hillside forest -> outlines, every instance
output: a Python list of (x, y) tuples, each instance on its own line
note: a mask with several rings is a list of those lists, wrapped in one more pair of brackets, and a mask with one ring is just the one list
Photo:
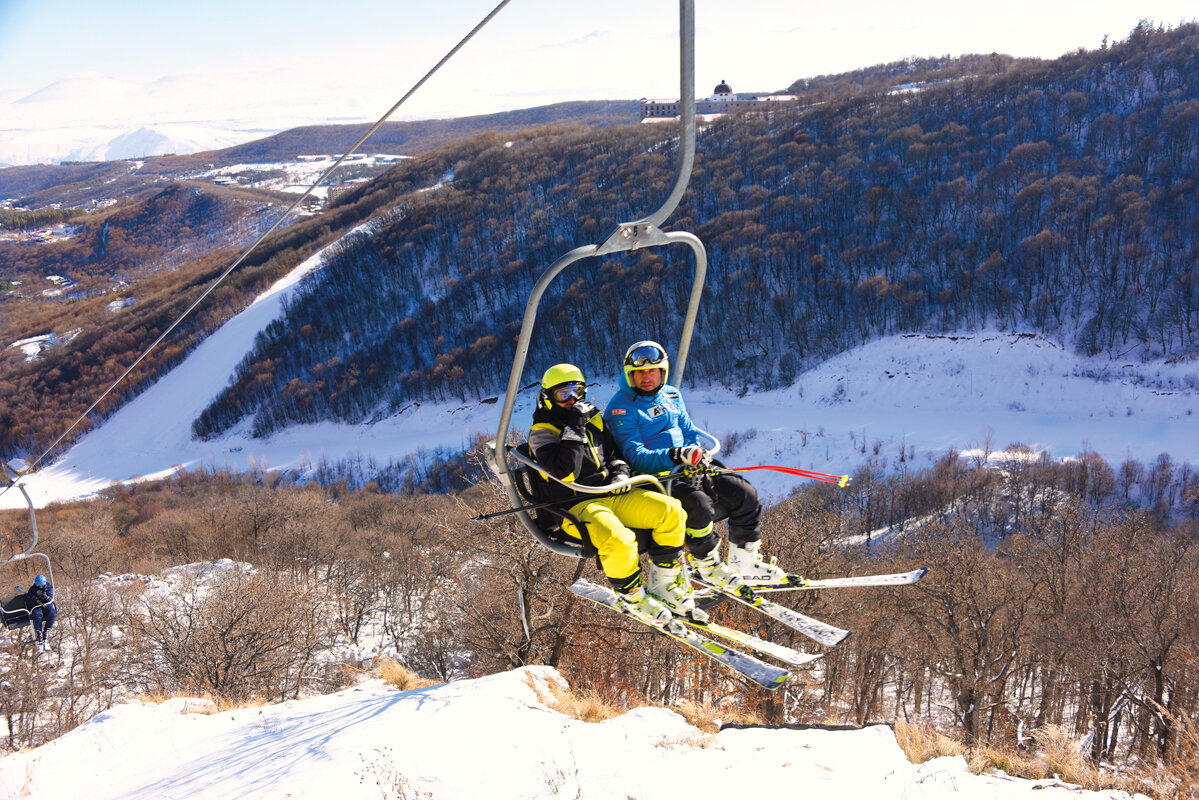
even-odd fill
[[(1170, 32), (1138, 27), (1125, 43), (1048, 62), (1012, 62), (995, 72), (927, 83), (920, 91), (865, 92), (808, 107), (727, 118), (701, 133), (692, 184), (669, 227), (696, 231), (709, 250), (710, 266), (688, 377), (748, 389), (791, 384), (811, 365), (878, 336), (905, 331), (963, 331), (987, 326), (1044, 333), (1083, 353), (1126, 358), (1190, 357), (1199, 345), (1199, 225), (1199, 28), (1188, 26)], [(534, 281), (555, 258), (578, 244), (600, 240), (617, 224), (655, 207), (673, 180), (674, 136), (662, 127), (543, 130), (527, 137), (475, 139), (427, 156), (440, 165), (442, 189), (410, 195), (407, 164), (361, 191), (394, 195), (370, 238), (345, 246), (246, 357), (237, 379), (194, 426), (198, 435), (216, 435), (250, 414), (260, 436), (292, 423), (331, 419), (354, 421), (420, 398), (478, 398), (496, 394), (504, 383), (523, 306)], [(570, 359), (590, 374), (611, 374), (626, 343), (646, 337), (675, 342), (691, 277), (690, 254), (647, 250), (574, 268), (549, 290), (534, 337), (529, 368)]]
[[(806, 81), (809, 105), (720, 120), (701, 132), (692, 183), (668, 228), (695, 230), (709, 250), (710, 269), (687, 377), (745, 389), (791, 384), (807, 367), (876, 336), (903, 331), (956, 332), (989, 326), (1048, 335), (1081, 352), (1129, 359), (1192, 356), (1196, 348), (1196, 160), (1199, 153), (1199, 30), (1194, 24), (1168, 30), (1142, 24), (1124, 41), (1050, 61), (976, 57), (880, 67), (869, 74)], [(288, 227), (249, 268), (271, 262), (268, 271), (224, 289), (204, 325), (211, 326), (248, 302), (256, 289), (367, 218), (374, 235), (344, 245), (247, 356), (233, 382), (194, 424), (196, 436), (216, 436), (248, 416), (258, 436), (292, 423), (392, 413), (413, 399), (494, 397), (506, 381), (516, 330), (530, 287), (554, 258), (657, 206), (674, 179), (675, 137), (662, 126), (557, 127), (468, 138), (406, 161), (317, 216)], [(581, 265), (550, 288), (534, 335), (529, 369), (568, 358), (592, 374), (609, 374), (627, 342), (646, 337), (675, 341), (691, 273), (688, 253), (652, 250)], [(76, 339), (33, 365), (4, 364), (12, 410), (0, 422), (0, 448), (7, 454), (33, 452), (53, 439), (104, 385), (97, 364), (125, 365), (219, 266), (221, 253), (179, 270), (181, 277), (114, 337), (96, 312)], [(192, 347), (205, 328), (188, 325), (174, 342), (176, 356)], [(148, 362), (136, 387), (175, 358)]]

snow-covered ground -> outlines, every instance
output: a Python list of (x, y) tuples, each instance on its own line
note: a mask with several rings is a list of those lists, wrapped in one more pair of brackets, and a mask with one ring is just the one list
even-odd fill
[[(902, 449), (910, 466), (925, 466), (950, 448), (998, 450), (1017, 441), (1062, 459), (1092, 449), (1115, 465), (1130, 457), (1147, 462), (1167, 451), (1176, 462), (1199, 463), (1199, 362), (1137, 364), (1103, 358), (1085, 359), (1044, 338), (991, 331), (958, 336), (902, 335), (881, 339), (843, 354), (802, 375), (793, 387), (741, 395), (726, 388), (685, 387), (689, 410), (696, 423), (725, 440), (729, 466), (779, 464), (837, 474), (850, 472), (870, 455), (898, 461)], [(486, 398), (457, 403), (414, 403), (392, 416), (359, 425), (328, 423), (295, 426), (265, 439), (253, 439), (245, 422), (221, 438), (194, 441), (190, 424), (227, 383), (258, 332), (281, 313), (284, 300), (302, 278), (322, 265), (324, 253), (311, 257), (196, 348), (183, 363), (71, 448), (62, 458), (26, 479), (36, 504), (87, 496), (117, 481), (168, 476), (177, 470), (210, 467), (238, 470), (282, 468), (306, 471), (321, 462), (373, 457), (380, 465), (423, 449), (465, 448), (475, 433), (495, 434), (501, 405)], [(796, 478), (758, 470), (752, 480), (766, 495), (777, 497), (791, 490)], [(615, 376), (597, 376), (588, 396), (604, 404), (617, 387)], [(512, 426), (523, 428), (532, 414), (533, 392), (529, 390), (518, 400)], [(16, 492), (0, 495), (0, 507), (14, 507), (22, 501)], [(543, 365), (529, 364), (524, 380), (534, 382)]]
[(8, 345), (8, 347), (21, 350), (24, 354), (24, 361), (30, 361), (35, 360), (39, 357), (42, 350), (57, 343), (57, 337), (53, 332), (16, 341)]
[(854, 798), (970, 798), (976, 800), (1127, 798), (1122, 792), (1089, 792), (1054, 781), (1034, 781), (969, 774), (962, 757), (943, 757), (917, 766), (907, 762), (890, 729), (882, 725), (853, 731), (746, 728), (704, 733), (667, 708), (641, 708), (599, 723), (583, 722), (554, 710), (548, 684), (563, 680), (551, 667), (528, 667), (473, 680), (400, 693), (377, 679), (334, 694), (267, 706), (212, 714), (208, 701), (176, 699), (157, 706), (132, 703), (116, 707), (47, 745), (0, 759), (0, 800), (19, 797), (154, 800), (161, 798), (392, 798), (458, 800), (558, 797), (653, 800), (683, 797), (792, 796)]
[[(335, 163), (339, 155), (323, 155), (303, 158), (291, 161), (238, 164), (204, 171), (191, 177), (198, 180), (208, 180), (296, 194), (303, 194)], [(393, 164), (412, 157), (386, 154), (355, 154), (347, 158), (340, 166), (379, 167)], [(313, 191), (314, 196), (322, 199), (328, 196), (330, 184), (317, 186)], [(255, 173), (263, 173), (263, 178), (253, 177)], [(333, 185), (338, 185), (335, 172)]]

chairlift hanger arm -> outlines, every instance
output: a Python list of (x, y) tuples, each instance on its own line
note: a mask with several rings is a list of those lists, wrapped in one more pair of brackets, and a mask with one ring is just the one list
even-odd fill
[(4, 469), (0, 471), (0, 475), (6, 485), (4, 489), (15, 488), (23, 495), (26, 502), (30, 522), (32, 541), (26, 549), (0, 562), (3, 564), (17, 561), (40, 554), (34, 553), (38, 542), (38, 531), (34, 505), (24, 485), (20, 482), (20, 478), (26, 471), (13, 469), (9, 465), (5, 465)]
[(41, 560), (44, 564), (43, 571), (53, 586), (54, 578), (50, 559), (45, 553), (35, 552), (39, 538), (34, 505), (25, 487), (18, 479), (25, 471), (11, 470), (16, 478), (10, 477), (7, 470), (0, 471), (6, 485), (6, 489), (16, 487), (24, 497), (28, 508), (31, 532), (31, 542), (26, 549), (0, 561), (0, 565), (6, 565), (28, 560)]
[[(657, 210), (635, 221), (621, 224), (599, 245), (577, 247), (557, 259), (538, 280), (527, 303), (503, 406), (496, 440), (488, 444), (492, 450), (492, 468), (504, 487), (514, 509), (524, 504), (509, 470), (507, 438), (513, 410), (519, 392), (538, 306), (547, 287), (565, 268), (582, 259), (674, 243), (686, 243), (695, 253), (696, 264), (694, 280), (673, 369), (676, 382), (681, 383), (700, 301), (707, 265), (706, 251), (697, 236), (686, 232), (662, 232), (659, 227), (676, 209), (689, 182), (695, 153), (694, 21), (694, 0), (680, 0), (680, 156), (675, 184), (667, 198)], [(528, 531), (540, 544), (560, 554), (581, 557), (582, 547), (556, 542), (548, 538), (525, 511), (521, 510), (516, 515)]]
[(657, 210), (632, 224), (642, 223), (656, 227), (666, 221), (678, 206), (690, 180), (694, 158), (696, 133), (694, 77), (695, 70), (694, 29), (694, 0), (680, 0), (680, 158), (675, 185), (670, 194)]

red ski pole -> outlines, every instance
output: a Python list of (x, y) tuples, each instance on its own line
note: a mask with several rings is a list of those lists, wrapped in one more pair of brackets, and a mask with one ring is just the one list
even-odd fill
[(843, 488), (847, 486), (850, 480), (850, 475), (837, 475), (777, 465), (748, 466), (730, 469), (735, 472), (755, 470), (768, 470), (824, 482), (834, 483)]

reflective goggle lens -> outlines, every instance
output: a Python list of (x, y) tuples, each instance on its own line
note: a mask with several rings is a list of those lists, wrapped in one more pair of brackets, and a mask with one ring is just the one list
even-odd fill
[(656, 346), (650, 345), (646, 345), (637, 348), (630, 353), (626, 358), (626, 365), (636, 368), (658, 364), (665, 360), (666, 356), (664, 352)]
[(581, 400), (586, 392), (582, 383), (571, 383), (556, 388), (552, 390), (552, 397), (556, 402), (563, 403), (570, 399)]

